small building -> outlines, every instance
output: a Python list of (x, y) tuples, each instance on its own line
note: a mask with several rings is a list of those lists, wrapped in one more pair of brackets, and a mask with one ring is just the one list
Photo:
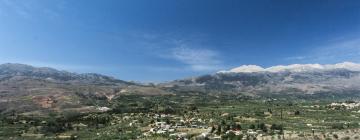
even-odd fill
[(88, 127), (88, 126), (82, 123), (77, 123), (79, 124), (75, 124), (71, 126), (75, 129), (73, 130), (77, 130), (76, 131), (82, 130)]
[(20, 135), (23, 137), (28, 138), (33, 139), (31, 138), (39, 139), (44, 138), (45, 135), (43, 134), (35, 134), (29, 133), (25, 133)]

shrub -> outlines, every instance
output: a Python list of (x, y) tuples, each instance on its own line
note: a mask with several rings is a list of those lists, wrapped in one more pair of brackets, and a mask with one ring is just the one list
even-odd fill
[(265, 124), (264, 123), (260, 123), (258, 126), (259, 129), (266, 133), (267, 132), (267, 128)]
[(252, 123), (249, 127), (249, 129), (255, 129), (255, 125), (253, 124)]
[(282, 131), (283, 130), (283, 126), (282, 125), (272, 124), (271, 128), (269, 129), (274, 130), (281, 130)]
[(332, 129), (340, 129), (338, 130), (344, 129), (344, 125), (340, 123), (335, 123), (337, 124), (333, 124), (332, 127), (331, 125)]

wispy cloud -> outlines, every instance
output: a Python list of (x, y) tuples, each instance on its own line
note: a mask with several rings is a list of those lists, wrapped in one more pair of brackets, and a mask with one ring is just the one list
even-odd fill
[(30, 12), (28, 8), (29, 6), (24, 5), (24, 3), (18, 3), (18, 2), (14, 0), (15, 1), (11, 0), (1, 0), (0, 3), (1, 1), (0, 5), (2, 5), (3, 9), (4, 9), (14, 12), (19, 15), (25, 18), (30, 18), (31, 16)]
[(294, 56), (286, 58), (286, 60), (300, 62), (322, 63), (335, 63), (347, 61), (358, 62), (360, 62), (360, 38), (355, 38), (351, 39), (347, 39), (335, 40), (329, 42), (324, 45), (318, 46), (319, 47), (314, 47), (314, 49), (308, 51), (308, 53), (297, 56)]
[(360, 59), (360, 38), (356, 38), (356, 39), (345, 40), (337, 42), (336, 42), (333, 44), (329, 45), (329, 47), (321, 47), (318, 49), (316, 49), (314, 53), (316, 54), (315, 58), (320, 61), (334, 61), (338, 60), (343, 61), (359, 61)]
[(287, 60), (293, 61), (293, 60), (297, 61), (307, 59), (307, 56), (293, 56), (285, 58)]
[(161, 71), (182, 71), (207, 72), (216, 71), (224, 68), (221, 59), (221, 53), (206, 46), (202, 43), (206, 41), (206, 36), (201, 34), (202, 35), (193, 34), (185, 37), (180, 35), (169, 33), (157, 34), (146, 32), (133, 32), (129, 35), (132, 37), (131, 40), (136, 40), (136, 46), (142, 46), (138, 48), (148, 55), (159, 57), (159, 58), (168, 60), (173, 61), (176, 63), (180, 63), (183, 65), (177, 65), (172, 67), (167, 65), (161, 66), (154, 69)]
[(201, 48), (203, 49), (195, 48), (191, 48), (185, 45), (186, 44), (182, 44), (178, 47), (173, 48), (171, 54), (172, 54), (172, 58), (185, 64), (189, 66), (192, 70), (197, 71), (208, 71), (217, 70), (220, 68), (221, 62), (218, 58), (218, 52), (212, 50)]
[[(7, 15), (11, 16), (16, 15), (21, 17), (25, 19), (34, 19), (34, 17), (42, 17), (55, 18), (60, 16), (59, 10), (63, 10), (65, 6), (65, 1), (36, 1), (18, 0), (0, 0), (0, 13), (3, 15)], [(50, 4), (47, 5), (45, 4), (49, 2)]]

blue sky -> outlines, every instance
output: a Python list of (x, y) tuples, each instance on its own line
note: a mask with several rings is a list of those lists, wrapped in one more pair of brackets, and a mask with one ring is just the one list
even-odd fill
[(113, 76), (119, 79), (152, 82), (171, 80), (210, 73), (247, 64), (253, 64), (265, 67), (274, 65), (298, 63), (336, 63), (345, 61), (360, 62), (360, 1), (354, 0), (210, 0), (75, 0), (0, 0), (0, 63), (21, 63), (39, 66), (46, 66), (74, 72), (94, 72)]

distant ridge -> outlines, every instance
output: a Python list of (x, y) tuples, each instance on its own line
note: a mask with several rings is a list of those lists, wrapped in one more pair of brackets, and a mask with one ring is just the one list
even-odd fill
[(245, 65), (226, 71), (227, 70), (221, 71), (217, 72), (219, 73), (243, 73), (262, 72), (279, 72), (283, 71), (300, 72), (305, 72), (321, 70), (329, 70), (340, 69), (344, 69), (352, 71), (360, 71), (360, 64), (355, 63), (351, 62), (342, 62), (344, 63), (331, 64), (327, 64), (323, 65), (319, 64), (300, 64), (282, 65), (274, 66), (266, 68), (261, 67), (256, 65)]
[(132, 84), (132, 83), (116, 79), (112, 77), (94, 73), (84, 73), (82, 74), (74, 73), (62, 70), (62, 71), (47, 67), (35, 67), (30, 65), (15, 63), (6, 63), (0, 65), (0, 78), (6, 76), (4, 77), (24, 76), (34, 78), (44, 79), (51, 80), (59, 82), (74, 82), (88, 84), (114, 84), (112, 85), (121, 84)]
[(185, 79), (175, 80), (171, 82), (164, 83), (159, 85), (165, 88), (182, 93), (192, 92), (193, 93), (216, 94), (241, 94), (249, 96), (262, 97), (273, 97), (275, 96), (283, 98), (293, 97), (310, 98), (333, 98), (337, 97), (342, 98), (360, 98), (360, 64), (349, 62), (342, 62), (344, 63), (332, 64), (327, 64), (323, 65), (319, 64), (295, 64), (284, 66), (283, 65), (264, 68), (254, 65), (245, 65), (226, 71), (222, 71), (212, 74), (204, 75)]
[(155, 87), (142, 85), (117, 79), (112, 77), (94, 73), (87, 73), (81, 74), (58, 70), (46, 67), (34, 67), (26, 64), (10, 63), (0, 64), (0, 113), (8, 113), (14, 111), (21, 113), (30, 113), (45, 114), (49, 112), (49, 110), (61, 112), (67, 110), (75, 110), (79, 112), (89, 112), (98, 111), (91, 106), (95, 106), (99, 103), (106, 104), (122, 95), (141, 95), (145, 96), (160, 95), (167, 95), (171, 93), (162, 90)]

